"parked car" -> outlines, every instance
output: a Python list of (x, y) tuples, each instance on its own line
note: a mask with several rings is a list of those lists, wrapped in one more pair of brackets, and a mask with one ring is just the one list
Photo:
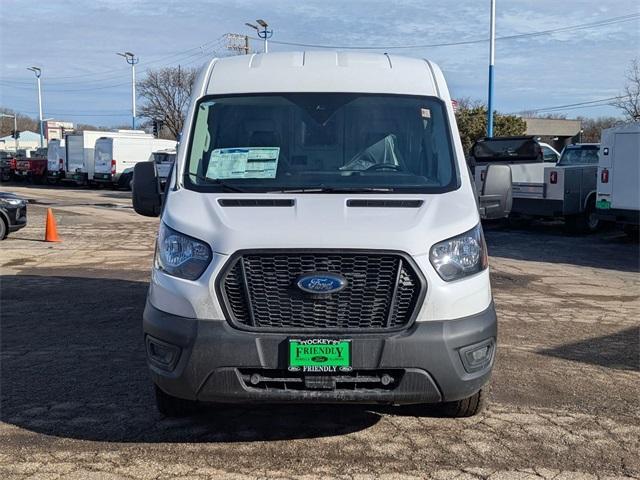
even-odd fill
[(0, 180), (4, 182), (9, 181), (13, 178), (15, 173), (16, 167), (16, 158), (14, 153), (10, 152), (2, 151), (0, 154)]
[(134, 134), (132, 135), (120, 135), (116, 137), (102, 137), (96, 140), (94, 150), (94, 181), (98, 183), (126, 187), (130, 180), (127, 174), (120, 180), (125, 170), (132, 167), (139, 162), (153, 160), (153, 151), (169, 148), (175, 149), (176, 141), (157, 139), (152, 136)]
[(26, 226), (27, 224), (27, 201), (24, 199), (14, 194), (7, 192), (0, 192), (0, 240), (4, 240), (10, 232), (14, 232)]
[(30, 151), (24, 156), (17, 157), (15, 176), (21, 179), (25, 179), (31, 182), (41, 184), (47, 179), (47, 166), (48, 162), (47, 157), (48, 153), (46, 148), (42, 148), (34, 151)]
[(629, 124), (602, 130), (602, 146), (599, 157), (597, 188), (597, 213), (602, 220), (621, 224), (629, 235), (637, 238), (640, 222), (640, 121)]
[(142, 161), (134, 167), (133, 207), (140, 215), (161, 216), (155, 263), (143, 321), (147, 358), (155, 385), (158, 410), (167, 415), (185, 414), (202, 402), (345, 402), (403, 404), (438, 404), (451, 416), (470, 416), (481, 410), (483, 386), (489, 381), (496, 349), (496, 322), (478, 203), (484, 216), (504, 217), (512, 184), (509, 166), (490, 165), (478, 200), (466, 164), (445, 79), (435, 63), (390, 55), (339, 52), (289, 52), (212, 60), (195, 83), (181, 145), (162, 203), (156, 164)]
[(559, 159), (549, 150), (545, 161), (544, 150), (552, 147), (537, 142), (533, 137), (495, 137), (477, 141), (471, 151), (477, 163), (475, 177), (477, 186), (481, 183), (488, 164), (506, 163), (511, 166), (513, 181), (513, 204), (511, 212), (511, 220), (520, 223), (536, 218), (563, 218), (568, 231), (575, 233), (593, 232), (599, 228), (599, 221), (595, 213), (595, 192), (598, 144), (576, 144), (565, 147)]

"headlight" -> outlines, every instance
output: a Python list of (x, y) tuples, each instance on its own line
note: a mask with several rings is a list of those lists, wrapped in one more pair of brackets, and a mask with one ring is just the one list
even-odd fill
[(211, 248), (205, 243), (180, 233), (168, 227), (163, 223), (161, 223), (156, 247), (155, 263), (155, 267), (170, 275), (190, 280), (195, 280), (200, 277), (210, 263), (212, 257)]
[(430, 259), (431, 263), (442, 279), (446, 281), (450, 281), (462, 278), (479, 272), (487, 268), (488, 264), (486, 246), (481, 226), (479, 224), (467, 232), (436, 244), (430, 249)]
[(24, 200), (20, 199), (2, 198), (4, 199), (0, 199), (0, 203), (4, 203), (13, 206), (21, 206), (24, 202)]

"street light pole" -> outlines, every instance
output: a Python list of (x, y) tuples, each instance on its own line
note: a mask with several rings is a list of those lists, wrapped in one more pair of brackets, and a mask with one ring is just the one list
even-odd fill
[(117, 55), (124, 57), (128, 64), (130, 64), (132, 68), (131, 70), (132, 78), (132, 127), (135, 131), (136, 125), (136, 88), (135, 65), (139, 62), (139, 58), (135, 57), (135, 54), (131, 52), (125, 52), (123, 53), (117, 53)]
[(495, 0), (491, 0), (490, 25), (490, 35), (489, 68), (488, 93), (487, 129), (487, 137), (493, 137), (493, 100), (494, 78), (495, 48)]
[(39, 123), (40, 145), (41, 149), (44, 145), (43, 124), (42, 98), (41, 85), (41, 79), (40, 79), (42, 71), (40, 68), (33, 66), (26, 68), (31, 71), (35, 74), (37, 81), (38, 96), (39, 116)]
[(256, 22), (262, 29), (255, 25), (250, 23), (245, 23), (245, 25), (255, 30), (256, 30), (257, 34), (259, 38), (263, 39), (263, 45), (264, 45), (263, 49), (264, 53), (268, 53), (268, 39), (272, 37), (273, 33), (273, 30), (269, 30), (267, 22), (259, 18)]

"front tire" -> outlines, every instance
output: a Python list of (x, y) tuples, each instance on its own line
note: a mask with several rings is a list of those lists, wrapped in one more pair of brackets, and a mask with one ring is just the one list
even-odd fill
[(445, 402), (437, 406), (438, 412), (442, 414), (443, 416), (453, 418), (461, 418), (474, 416), (484, 409), (484, 392), (481, 390), (469, 397), (457, 401), (449, 402)]
[(8, 227), (6, 222), (5, 219), (0, 216), (0, 241), (5, 239), (7, 237), (8, 233)]
[(195, 401), (188, 400), (172, 396), (164, 392), (156, 385), (154, 385), (155, 391), (156, 407), (161, 414), (167, 417), (184, 417), (189, 416), (195, 413), (199, 410), (199, 404)]
[(565, 217), (565, 226), (569, 233), (575, 234), (578, 233), (595, 233), (600, 227), (601, 223), (597, 215), (595, 205), (595, 200), (593, 197), (587, 204), (585, 210), (579, 214)]

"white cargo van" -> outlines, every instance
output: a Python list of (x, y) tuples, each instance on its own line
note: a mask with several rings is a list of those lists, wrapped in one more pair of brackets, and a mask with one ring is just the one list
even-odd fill
[(120, 178), (125, 170), (133, 167), (137, 162), (153, 160), (153, 152), (162, 149), (175, 148), (177, 142), (169, 140), (157, 139), (152, 136), (134, 134), (130, 135), (123, 134), (115, 137), (102, 137), (96, 140), (94, 151), (94, 161), (95, 165), (94, 176), (94, 181), (98, 183), (115, 184), (120, 184), (124, 187), (128, 186), (129, 180), (123, 177), (120, 183)]
[(65, 139), (53, 139), (48, 142), (47, 159), (47, 181), (52, 184), (56, 183), (62, 179), (65, 174), (66, 152)]
[(473, 415), (481, 408), (482, 388), (489, 380), (495, 356), (497, 327), (478, 203), (486, 216), (503, 216), (508, 209), (511, 178), (509, 166), (490, 166), (477, 200), (458, 132), (447, 86), (439, 68), (430, 61), (378, 54), (318, 52), (292, 52), (231, 57), (210, 61), (195, 84), (174, 169), (162, 197), (155, 162), (139, 162), (134, 168), (133, 206), (139, 214), (161, 217), (155, 260), (143, 322), (144, 338), (160, 411), (170, 416), (188, 413), (201, 402), (348, 402), (401, 404), (438, 404), (451, 416)]
[(603, 130), (598, 168), (597, 199), (597, 212), (602, 220), (615, 222), (624, 225), (627, 232), (637, 237), (640, 220), (640, 122), (631, 123)]
[(154, 138), (153, 135), (137, 130), (95, 131), (84, 130), (83, 132), (66, 136), (66, 169), (65, 180), (70, 180), (83, 185), (93, 183), (95, 166), (94, 159), (94, 151), (95, 143), (98, 138), (105, 137), (130, 136), (134, 135), (138, 137)]

